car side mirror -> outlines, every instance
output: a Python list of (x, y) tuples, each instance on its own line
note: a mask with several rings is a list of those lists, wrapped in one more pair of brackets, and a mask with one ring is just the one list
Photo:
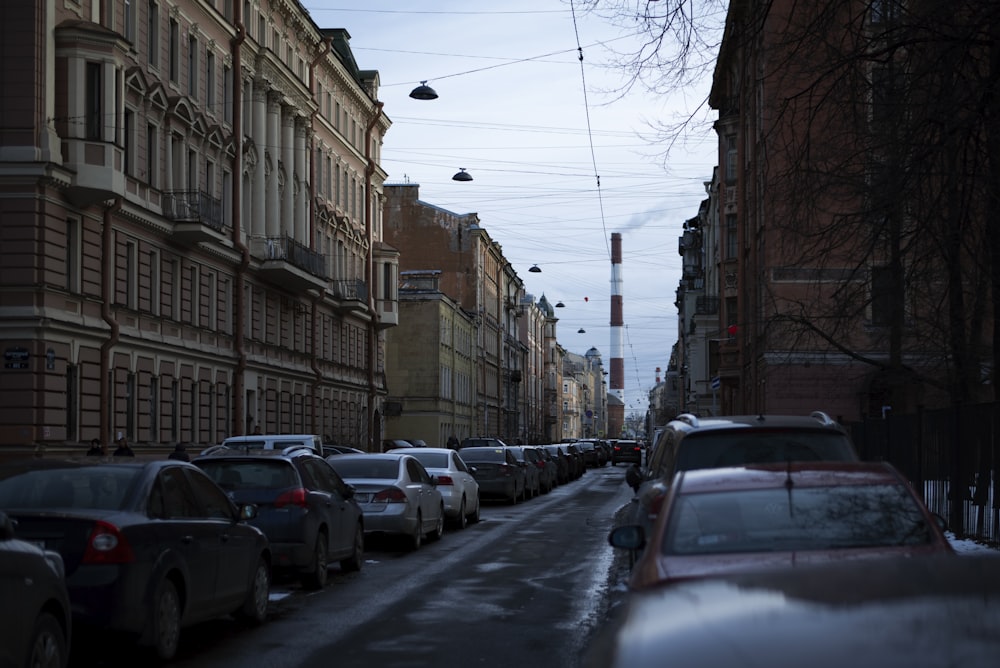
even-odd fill
[(239, 512), (239, 519), (242, 521), (254, 520), (258, 515), (258, 505), (251, 503), (240, 505)]
[(15, 532), (14, 521), (8, 517), (6, 513), (0, 511), (0, 540), (9, 540), (14, 538)]
[(624, 525), (612, 529), (608, 536), (609, 543), (612, 547), (633, 550), (639, 550), (645, 547), (645, 532), (642, 526), (638, 525)]

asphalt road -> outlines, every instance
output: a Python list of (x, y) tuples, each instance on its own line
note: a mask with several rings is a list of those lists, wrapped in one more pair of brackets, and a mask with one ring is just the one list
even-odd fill
[[(607, 546), (606, 535), (622, 508), (629, 505), (633, 493), (624, 482), (625, 467), (590, 469), (582, 478), (519, 505), (484, 504), (481, 522), (462, 531), (448, 530), (440, 542), (426, 544), (415, 553), (390, 540), (369, 540), (365, 564), (360, 573), (344, 574), (332, 568), (330, 584), (321, 592), (306, 593), (290, 582), (277, 582), (273, 588), (268, 623), (249, 630), (227, 619), (184, 630), (180, 652), (171, 665), (177, 668), (353, 668), (387, 668), (473, 666), (478, 668), (511, 667), (577, 668), (594, 634), (624, 595), (625, 559)], [(151, 664), (149, 656), (109, 639), (76, 639), (70, 668), (89, 666), (131, 666)]]

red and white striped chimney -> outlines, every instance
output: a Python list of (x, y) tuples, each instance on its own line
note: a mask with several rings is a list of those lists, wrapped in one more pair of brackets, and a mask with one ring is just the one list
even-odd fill
[(610, 360), (610, 375), (609, 392), (616, 401), (609, 401), (608, 412), (608, 435), (612, 438), (618, 437), (623, 431), (625, 413), (624, 364), (622, 274), (621, 270), (622, 260), (622, 246), (621, 233), (611, 233), (611, 301), (610, 340), (611, 353)]

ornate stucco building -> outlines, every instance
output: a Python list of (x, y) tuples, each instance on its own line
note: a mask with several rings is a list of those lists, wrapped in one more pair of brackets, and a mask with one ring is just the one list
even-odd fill
[(379, 442), (383, 425), (385, 329), (397, 323), (397, 253), (382, 243), (383, 171), (379, 164), (382, 141), (391, 124), (378, 98), (379, 73), (357, 66), (345, 29), (320, 29), (297, 1), (285, 0), (42, 0), (4, 4), (0, 14), (4, 44), (25, 56), (0, 63), (5, 99), (0, 117), (0, 346), (5, 354), (0, 376), (0, 445), (65, 444), (122, 434), (138, 444), (210, 443), (255, 429), (315, 433), (362, 448)]

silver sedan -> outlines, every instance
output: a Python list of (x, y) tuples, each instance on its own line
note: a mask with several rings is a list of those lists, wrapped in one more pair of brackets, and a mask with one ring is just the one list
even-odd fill
[(411, 549), (419, 549), (425, 536), (431, 540), (438, 540), (443, 533), (444, 519), (444, 504), (441, 492), (437, 488), (437, 481), (418, 460), (408, 454), (396, 453), (339, 454), (328, 457), (327, 461), (355, 491), (355, 499), (362, 509), (366, 533), (400, 534), (409, 538)]
[(480, 502), (479, 485), (458, 452), (452, 449), (421, 447), (389, 451), (409, 455), (420, 461), (428, 472), (437, 478), (437, 487), (443, 498), (446, 517), (459, 529), (465, 528), (469, 522), (478, 522), (480, 518)]

